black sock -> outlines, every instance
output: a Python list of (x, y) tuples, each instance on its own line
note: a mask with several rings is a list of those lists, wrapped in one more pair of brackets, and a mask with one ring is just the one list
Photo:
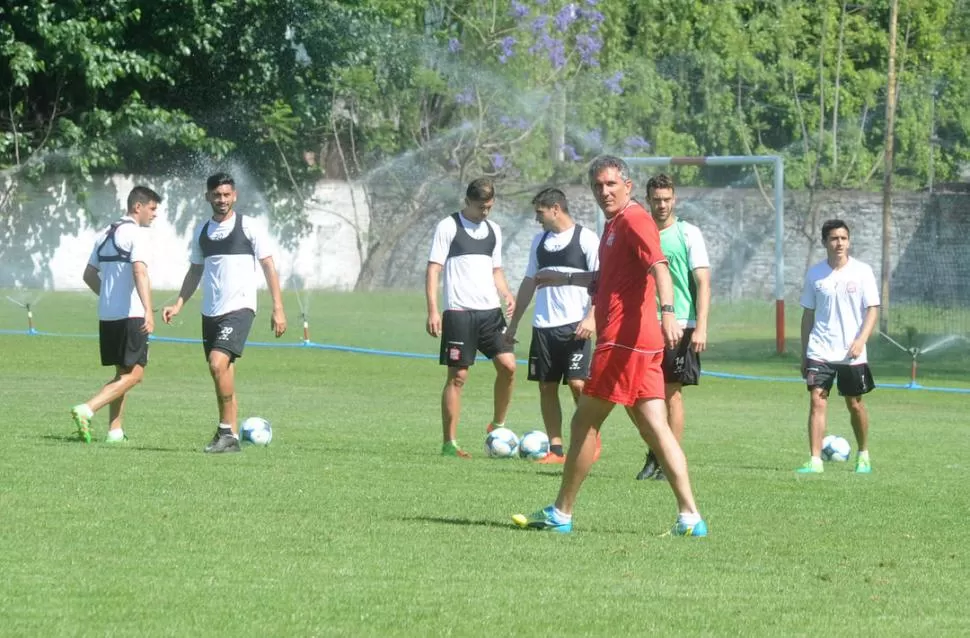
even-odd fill
[(550, 447), (550, 453), (560, 456), (564, 456), (563, 448), (563, 444), (551, 444)]

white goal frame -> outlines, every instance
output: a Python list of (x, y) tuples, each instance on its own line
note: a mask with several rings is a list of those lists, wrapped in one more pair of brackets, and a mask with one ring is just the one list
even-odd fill
[(775, 225), (774, 291), (776, 314), (776, 352), (782, 355), (785, 351), (785, 323), (784, 238), (784, 164), (782, 156), (770, 155), (762, 156), (737, 156), (625, 157), (621, 158), (630, 166), (732, 166), (755, 165), (773, 165)]

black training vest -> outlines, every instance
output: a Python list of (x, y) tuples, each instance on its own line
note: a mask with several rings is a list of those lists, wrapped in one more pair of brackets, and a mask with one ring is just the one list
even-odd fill
[(557, 251), (550, 251), (545, 248), (545, 242), (551, 231), (546, 231), (540, 239), (536, 254), (538, 268), (542, 269), (555, 266), (572, 268), (582, 271), (588, 271), (588, 265), (586, 256), (582, 249), (580, 238), (582, 226), (577, 223), (574, 227), (574, 232), (570, 242), (566, 247)]
[(227, 236), (219, 240), (213, 240), (208, 236), (209, 219), (203, 227), (199, 239), (200, 247), (205, 258), (221, 255), (237, 255), (242, 254), (256, 257), (252, 242), (243, 232), (243, 216), (238, 213), (234, 213), (237, 218), (235, 226)]
[(451, 216), (454, 220), (457, 228), (455, 236), (450, 245), (447, 258), (451, 258), (466, 255), (482, 255), (491, 256), (496, 246), (496, 237), (490, 225), (487, 221), (483, 221), (486, 225), (489, 234), (484, 239), (476, 239), (469, 235), (461, 222), (459, 213), (456, 213)]
[[(110, 262), (123, 262), (130, 263), (130, 251), (126, 251), (119, 248), (115, 240), (115, 234), (117, 230), (122, 224), (135, 223), (133, 219), (127, 218), (112, 223), (108, 229), (104, 240), (98, 247), (96, 254), (99, 263)], [(117, 253), (116, 255), (103, 255), (102, 251), (109, 241)]]

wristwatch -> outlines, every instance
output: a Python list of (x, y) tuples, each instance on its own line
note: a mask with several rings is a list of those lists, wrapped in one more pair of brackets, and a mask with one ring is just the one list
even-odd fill
[(660, 312), (663, 313), (675, 314), (675, 307), (670, 304), (664, 304), (660, 306)]

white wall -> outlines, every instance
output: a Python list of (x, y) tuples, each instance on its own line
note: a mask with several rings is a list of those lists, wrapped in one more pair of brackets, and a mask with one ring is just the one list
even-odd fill
[[(141, 184), (156, 190), (164, 198), (150, 232), (153, 239), (153, 256), (148, 266), (154, 289), (178, 290), (188, 265), (188, 244), (193, 230), (211, 211), (204, 199), (202, 180), (145, 176), (115, 175), (89, 186), (89, 215), (84, 215), (62, 180), (32, 187), (20, 186), (8, 219), (0, 219), (1, 244), (0, 286), (39, 287), (65, 290), (84, 289), (81, 276), (99, 230), (124, 213), (126, 197), (134, 185)], [(362, 187), (353, 188), (345, 182), (325, 181), (318, 182), (307, 206), (311, 231), (296, 241), (293, 249), (284, 248), (270, 227), (265, 199), (240, 175), (236, 179), (239, 196), (237, 210), (256, 219), (275, 241), (274, 256), (284, 287), (332, 289), (351, 289), (356, 282), (363, 257), (358, 250), (358, 232), (364, 251), (369, 227), (368, 210)]]

